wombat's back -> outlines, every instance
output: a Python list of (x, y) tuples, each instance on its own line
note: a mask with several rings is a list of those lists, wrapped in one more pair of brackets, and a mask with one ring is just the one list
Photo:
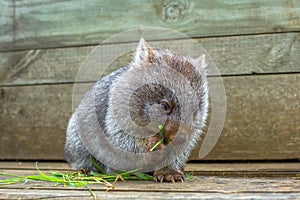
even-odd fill
[[(80, 115), (85, 117), (87, 123), (90, 123), (90, 130), (86, 130), (86, 132), (94, 132), (93, 127), (98, 126), (97, 123), (101, 126), (103, 131), (106, 131), (105, 120), (106, 115), (109, 101), (108, 102), (109, 96), (110, 88), (115, 79), (118, 77), (128, 69), (128, 67), (124, 67), (104, 77), (97, 82), (84, 96), (81, 102), (78, 107), (72, 115), (69, 121), (66, 133), (66, 141), (64, 149), (64, 154), (65, 158), (70, 165), (73, 170), (77, 170), (84, 169), (90, 171), (97, 171), (96, 167), (91, 163), (90, 159), (97, 160), (91, 154), (88, 150), (83, 144), (80, 136), (78, 133), (78, 119), (76, 119), (79, 112)], [(95, 111), (98, 118), (98, 122), (94, 122), (94, 118), (91, 117)], [(103, 169), (107, 169), (105, 170), (109, 173), (111, 169), (99, 162), (98, 164), (102, 165)], [(94, 110), (90, 105), (92, 105), (96, 106)], [(97, 104), (95, 104), (95, 99), (97, 99)]]

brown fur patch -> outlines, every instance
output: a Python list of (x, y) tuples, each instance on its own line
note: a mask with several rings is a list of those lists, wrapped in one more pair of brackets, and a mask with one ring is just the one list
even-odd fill
[(182, 57), (175, 54), (171, 56), (167, 55), (164, 55), (163, 58), (167, 64), (180, 73), (185, 77), (186, 77), (189, 82), (190, 82), (191, 86), (199, 86), (199, 83), (201, 86), (202, 78), (202, 77), (192, 64), (187, 60)]

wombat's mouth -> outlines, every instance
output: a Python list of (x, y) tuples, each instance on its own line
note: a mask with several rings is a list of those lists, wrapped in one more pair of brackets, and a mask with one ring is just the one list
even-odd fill
[(147, 147), (146, 146), (147, 151), (151, 151), (150, 152), (158, 150), (163, 148), (167, 146), (168, 144), (179, 145), (183, 144), (187, 139), (187, 134), (184, 133), (186, 132), (173, 132), (175, 131), (170, 132), (166, 130), (161, 129), (160, 131), (151, 136), (152, 137), (145, 138), (144, 143)]
[(182, 132), (176, 132), (174, 133), (165, 134), (163, 135), (167, 135), (169, 136), (165, 137), (165, 140), (166, 144), (170, 144), (171, 143), (175, 145), (179, 145), (184, 143), (187, 139), (187, 134), (186, 134)]

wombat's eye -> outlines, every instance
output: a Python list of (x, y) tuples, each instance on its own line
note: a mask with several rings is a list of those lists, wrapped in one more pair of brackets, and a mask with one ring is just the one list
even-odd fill
[(169, 114), (171, 111), (172, 107), (171, 102), (170, 102), (166, 100), (162, 100), (160, 103), (160, 107), (161, 111), (167, 114)]

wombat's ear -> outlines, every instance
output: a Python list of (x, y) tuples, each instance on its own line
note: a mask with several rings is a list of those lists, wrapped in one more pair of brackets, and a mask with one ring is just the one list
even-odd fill
[(195, 59), (197, 63), (201, 68), (206, 69), (207, 68), (206, 55), (207, 54), (202, 54), (201, 56)]
[(142, 65), (148, 63), (152, 59), (153, 55), (153, 48), (142, 38), (141, 38), (138, 45), (134, 56), (133, 63), (136, 65)]

